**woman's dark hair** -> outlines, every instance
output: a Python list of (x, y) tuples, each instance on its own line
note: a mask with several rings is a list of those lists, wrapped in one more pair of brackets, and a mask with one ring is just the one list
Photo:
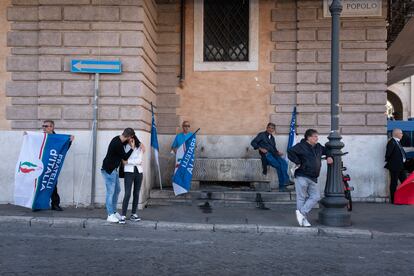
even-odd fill
[(138, 138), (135, 136), (133, 137), (135, 141), (135, 146), (138, 148), (140, 146), (140, 142)]
[(307, 139), (315, 134), (319, 134), (318, 133), (315, 129), (307, 129), (304, 135), (305, 140), (309, 140)]

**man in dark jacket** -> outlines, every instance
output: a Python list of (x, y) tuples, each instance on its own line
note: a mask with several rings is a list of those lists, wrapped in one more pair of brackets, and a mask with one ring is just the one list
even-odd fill
[[(296, 215), (299, 225), (307, 227), (311, 226), (306, 216), (317, 203), (320, 199), (320, 192), (317, 180), (319, 176), (321, 167), (321, 159), (323, 155), (326, 155), (326, 149), (318, 141), (318, 132), (313, 129), (308, 129), (305, 133), (304, 138), (297, 144), (288, 150), (288, 159), (300, 167), (298, 167), (295, 172), (295, 185), (297, 206)], [(334, 160), (330, 157), (327, 157), (327, 163), (332, 164)]]
[(394, 201), (394, 194), (397, 188), (399, 179), (401, 183), (406, 179), (406, 174), (404, 168), (404, 164), (406, 160), (406, 154), (402, 146), (400, 141), (403, 137), (403, 133), (401, 129), (393, 129), (392, 134), (392, 138), (388, 142), (386, 148), (385, 160), (386, 162), (385, 168), (389, 169), (390, 177), (390, 201), (393, 205)]
[[(122, 160), (128, 160), (136, 146), (139, 147), (140, 145), (135, 145), (135, 139), (134, 141), (135, 131), (131, 128), (126, 128), (121, 135), (114, 137), (111, 141), (108, 147), (107, 153), (103, 161), (101, 172), (105, 182), (106, 188), (106, 207), (108, 215), (107, 221), (110, 222), (118, 223), (121, 216), (116, 211), (117, 206), (118, 196), (120, 192), (120, 187), (118, 169)], [(123, 146), (129, 143), (131, 149), (126, 153)]]
[(279, 191), (287, 191), (286, 187), (289, 181), (289, 177), (287, 172), (288, 168), (287, 161), (280, 157), (284, 154), (277, 150), (275, 140), (273, 134), (275, 130), (275, 124), (269, 122), (265, 131), (260, 133), (252, 140), (251, 144), (254, 149), (259, 151), (261, 157), (263, 169), (263, 174), (267, 174), (267, 166), (269, 165), (275, 168), (277, 172), (278, 176), (279, 184)]

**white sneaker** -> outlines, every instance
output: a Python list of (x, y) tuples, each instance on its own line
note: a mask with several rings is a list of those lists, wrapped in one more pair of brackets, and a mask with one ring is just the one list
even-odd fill
[(303, 226), (306, 227), (311, 227), (311, 225), (305, 216), (303, 219)]
[(296, 218), (298, 222), (299, 226), (304, 226), (304, 221), (305, 217), (303, 216), (299, 210), (296, 210)]
[(124, 216), (123, 215), (119, 221), (119, 224), (125, 224), (126, 222), (126, 217)]
[(122, 216), (117, 212), (114, 213), (114, 214), (117, 219), (120, 220), (121, 220)]
[(114, 223), (118, 223), (119, 221), (119, 219), (114, 215), (116, 214), (111, 214), (113, 215), (108, 215), (107, 220), (109, 222)]
[(130, 216), (130, 220), (132, 221), (136, 221), (135, 222), (141, 221), (141, 220), (140, 216), (139, 218), (137, 214), (133, 214)]

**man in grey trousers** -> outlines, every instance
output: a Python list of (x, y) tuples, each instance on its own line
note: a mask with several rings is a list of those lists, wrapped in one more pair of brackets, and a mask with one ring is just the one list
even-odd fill
[[(297, 144), (288, 150), (288, 156), (289, 160), (296, 164), (298, 167), (295, 172), (295, 185), (297, 206), (296, 215), (297, 220), (300, 226), (309, 227), (312, 226), (307, 219), (307, 215), (320, 199), (320, 192), (317, 180), (319, 176), (321, 167), (321, 160), (323, 155), (326, 155), (326, 148), (319, 143), (318, 142), (318, 132), (313, 129), (308, 129), (305, 133), (304, 138)], [(327, 157), (327, 163), (332, 164), (334, 160), (330, 157)]]

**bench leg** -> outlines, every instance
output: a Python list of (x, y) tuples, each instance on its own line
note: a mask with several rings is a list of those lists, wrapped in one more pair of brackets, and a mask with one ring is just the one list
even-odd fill
[(252, 186), (255, 190), (256, 191), (270, 192), (271, 190), (270, 183), (268, 182), (251, 182), (251, 188)]
[(191, 190), (199, 190), (200, 188), (200, 181), (191, 181)]

